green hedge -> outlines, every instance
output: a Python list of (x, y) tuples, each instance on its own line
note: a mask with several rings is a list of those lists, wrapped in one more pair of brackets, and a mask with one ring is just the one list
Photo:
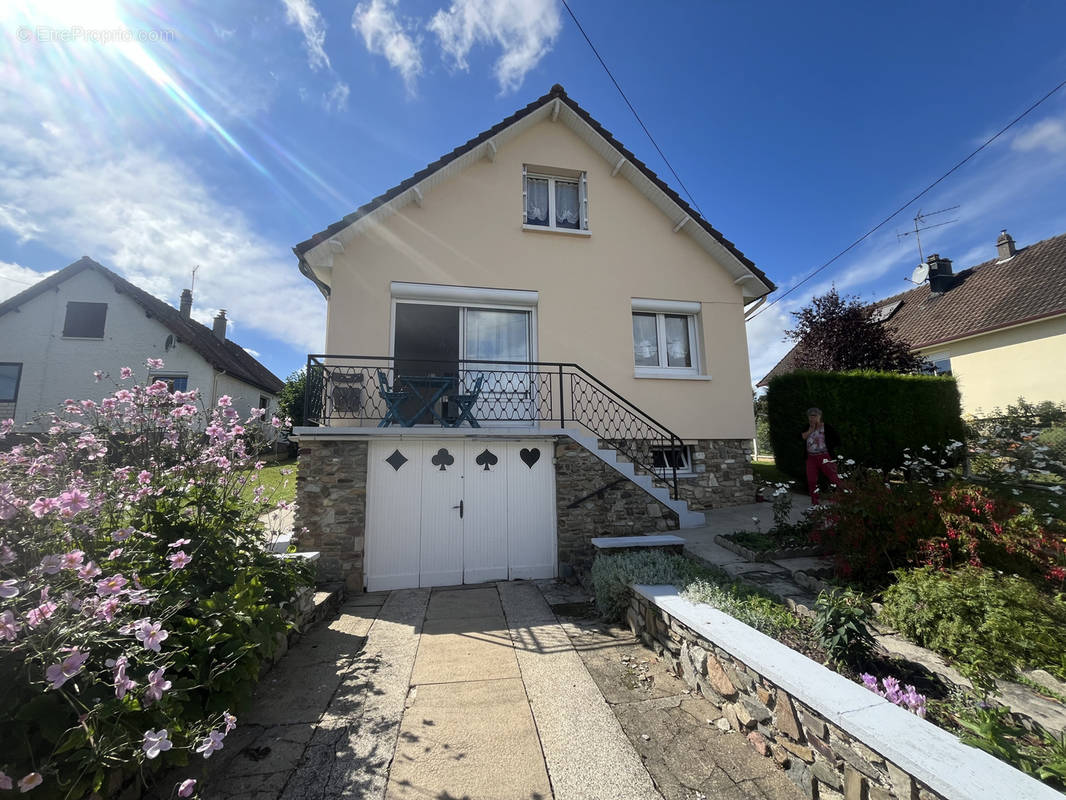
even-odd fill
[(952, 440), (964, 440), (965, 433), (956, 381), (950, 377), (875, 372), (871, 371), (841, 372), (796, 371), (771, 379), (766, 396), (770, 435), (777, 466), (784, 472), (798, 479), (805, 477), (805, 448), (800, 434), (806, 429), (806, 410), (811, 407), (821, 407), (826, 422), (836, 429), (841, 439), (840, 454), (868, 467), (890, 469), (901, 466), (905, 447), (919, 454), (923, 445), (938, 450)]

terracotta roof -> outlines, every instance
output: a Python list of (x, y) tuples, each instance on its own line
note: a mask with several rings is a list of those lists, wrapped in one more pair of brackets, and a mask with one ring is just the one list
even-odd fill
[[(1014, 256), (1004, 261), (993, 259), (957, 273), (946, 292), (935, 294), (928, 283), (874, 303), (874, 309), (887, 309), (895, 303), (899, 306), (887, 316), (885, 323), (896, 330), (900, 338), (913, 349), (921, 349), (959, 339), (1066, 313), (1066, 233), (1018, 250)], [(757, 385), (764, 387), (773, 376), (793, 371), (794, 350), (788, 353)]]
[(548, 103), (559, 98), (613, 147), (620, 152), (631, 165), (638, 169), (684, 211), (689, 217), (703, 228), (773, 291), (777, 287), (758, 267), (696, 211), (653, 171), (622, 144), (583, 108), (569, 97), (561, 85), (555, 84), (549, 92), (427, 166), (397, 185), (293, 248), (293, 252), (301, 259), (306, 252), (381, 206), (389, 202), (447, 164), (469, 152)]
[(236, 378), (273, 394), (279, 393), (284, 383), (240, 346), (228, 339), (221, 341), (214, 334), (213, 330), (194, 320), (183, 317), (179, 310), (151, 295), (90, 258), (84, 257), (0, 304), (0, 316), (18, 308), (41, 293), (66, 281), (86, 269), (93, 269), (111, 281), (119, 292), (127, 295), (172, 332), (179, 341), (188, 345), (214, 367)]

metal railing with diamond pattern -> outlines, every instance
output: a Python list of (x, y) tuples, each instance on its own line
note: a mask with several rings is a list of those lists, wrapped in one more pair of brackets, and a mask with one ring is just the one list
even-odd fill
[(371, 356), (313, 354), (308, 356), (304, 416), (307, 425), (338, 426), (414, 426), (477, 427), (487, 423), (493, 425), (555, 423), (560, 427), (581, 426), (636, 467), (667, 485), (676, 500), (677, 496), (677, 471), (682, 462), (682, 439), (576, 363), (466, 360), (438, 361)]

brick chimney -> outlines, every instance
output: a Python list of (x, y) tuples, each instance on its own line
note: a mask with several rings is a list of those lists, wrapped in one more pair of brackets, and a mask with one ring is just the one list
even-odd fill
[(953, 283), (954, 277), (952, 269), (952, 263), (950, 259), (942, 258), (937, 254), (933, 254), (926, 260), (929, 267), (929, 281), (932, 294), (941, 294), (950, 289)]
[(226, 338), (227, 321), (225, 309), (221, 309), (218, 314), (214, 319), (213, 326), (213, 333), (219, 340), (224, 342)]
[(180, 300), (180, 313), (183, 318), (190, 319), (191, 315), (192, 301), (192, 294), (190, 289), (183, 289)]
[(1006, 229), (1003, 229), (996, 242), (998, 258), (1002, 260), (1008, 259), (1016, 254), (1015, 242)]

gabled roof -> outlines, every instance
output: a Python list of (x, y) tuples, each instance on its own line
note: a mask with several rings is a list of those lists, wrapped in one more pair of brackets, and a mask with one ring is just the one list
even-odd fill
[(776, 286), (758, 267), (695, 210), (643, 162), (636, 157), (582, 107), (569, 97), (561, 85), (555, 84), (549, 92), (427, 166), (405, 180), (311, 237), (293, 247), (293, 251), (300, 259), (300, 269), (328, 295), (328, 287), (323, 286), (306, 263), (304, 256), (315, 247), (361, 219), (397, 199), (445, 167), (482, 146), (504, 131), (550, 103), (558, 102), (564, 104), (586, 123), (630, 165), (668, 197), (684, 215), (697, 224), (767, 288), (755, 298), (775, 290)]
[(82, 258), (0, 304), (0, 316), (17, 309), (43, 292), (57, 286), (87, 269), (94, 270), (112, 282), (118, 292), (126, 295), (145, 309), (145, 311), (171, 331), (179, 341), (188, 345), (215, 368), (249, 384), (273, 394), (278, 394), (284, 385), (282, 381), (236, 343), (228, 339), (224, 341), (215, 336), (213, 331), (200, 323), (182, 316), (179, 310), (151, 295), (87, 256)]
[[(929, 283), (874, 303), (874, 313), (887, 315), (884, 320), (913, 351), (1066, 313), (1066, 233), (1023, 248), (1006, 260), (993, 259), (957, 273), (946, 292), (932, 293)], [(757, 385), (764, 387), (772, 377), (794, 370), (794, 347)]]

